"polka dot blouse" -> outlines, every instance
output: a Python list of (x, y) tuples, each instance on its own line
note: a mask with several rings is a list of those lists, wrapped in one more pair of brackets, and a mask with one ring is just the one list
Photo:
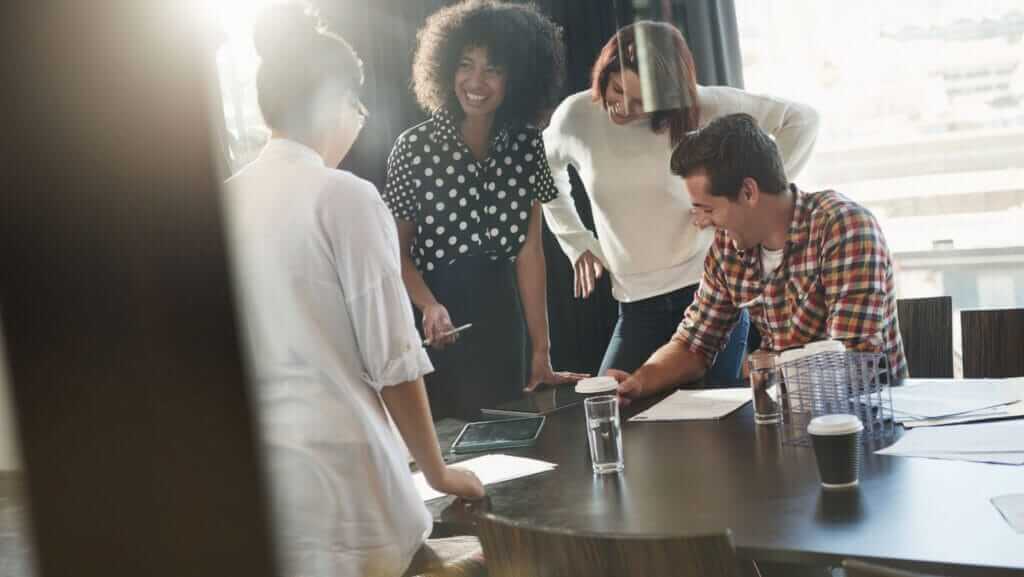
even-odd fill
[(480, 255), (514, 260), (527, 236), (531, 205), (535, 199), (544, 202), (555, 199), (557, 192), (547, 164), (542, 137), (537, 128), (498, 131), (490, 145), (489, 157), (481, 161), (476, 160), (462, 139), (449, 112), (439, 111), (426, 121), (411, 128), (399, 136), (388, 160), (386, 182), (383, 198), (396, 218), (416, 222), (417, 229), (411, 253), (419, 270), (433, 271), (462, 257)]

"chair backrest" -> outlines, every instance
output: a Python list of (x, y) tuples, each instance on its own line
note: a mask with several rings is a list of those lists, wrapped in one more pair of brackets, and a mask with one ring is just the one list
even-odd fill
[(954, 374), (952, 299), (950, 296), (924, 298), (902, 299), (897, 300), (899, 326), (903, 341), (905, 354), (909, 367), (909, 376), (916, 378), (952, 378)]
[(996, 309), (992, 310), (961, 310), (961, 321), (963, 360), (963, 377), (968, 378), (996, 378), (1024, 376), (1024, 309)]
[(529, 527), (491, 514), (483, 514), (479, 520), (478, 529), (490, 577), (735, 577), (739, 575), (731, 534), (727, 529), (719, 533), (684, 536), (616, 536), (576, 533), (558, 529)]
[(891, 568), (855, 560), (850, 559), (844, 561), (842, 565), (845, 570), (847, 577), (939, 577), (931, 574), (924, 574)]

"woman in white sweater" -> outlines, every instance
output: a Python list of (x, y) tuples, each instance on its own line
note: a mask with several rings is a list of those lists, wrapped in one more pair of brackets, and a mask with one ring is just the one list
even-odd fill
[[(693, 58), (681, 33), (669, 24), (643, 21), (624, 27), (607, 42), (594, 65), (591, 90), (569, 96), (558, 106), (544, 135), (547, 156), (559, 195), (543, 205), (547, 223), (575, 268), (575, 296), (587, 298), (605, 268), (610, 272), (614, 298), (619, 302), (619, 318), (600, 369), (601, 375), (611, 368), (632, 372), (673, 334), (698, 285), (713, 233), (695, 223), (685, 181), (670, 174), (669, 161), (673, 149), (686, 132), (701, 127), (717, 117), (738, 112), (749, 113), (774, 137), (782, 150), (787, 175), (796, 175), (809, 158), (818, 131), (817, 113), (807, 106), (726, 87), (697, 86)], [(709, 385), (729, 384), (739, 379), (749, 321), (745, 314), (706, 378)], [(591, 203), (597, 237), (583, 225), (572, 201), (568, 168), (571, 164), (578, 171)]]

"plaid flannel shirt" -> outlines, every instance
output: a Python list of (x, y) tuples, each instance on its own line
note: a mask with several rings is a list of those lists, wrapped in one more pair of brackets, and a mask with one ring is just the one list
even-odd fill
[(841, 341), (851, 350), (886, 352), (892, 373), (898, 379), (907, 375), (907, 368), (897, 319), (893, 264), (883, 235), (873, 215), (866, 209), (833, 191), (805, 193), (790, 185), (796, 201), (781, 265), (765, 279), (762, 274), (761, 249), (739, 251), (723, 231), (718, 231), (705, 262), (703, 278), (693, 304), (686, 311), (673, 339), (703, 356), (710, 367), (716, 354), (723, 349), (741, 308), (748, 308), (753, 322), (762, 335), (762, 348), (778, 352), (814, 341), (829, 338)]

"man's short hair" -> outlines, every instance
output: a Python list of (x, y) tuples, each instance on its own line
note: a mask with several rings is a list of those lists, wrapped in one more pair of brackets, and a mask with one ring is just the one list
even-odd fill
[(787, 188), (788, 182), (777, 145), (769, 135), (759, 128), (755, 119), (747, 113), (736, 113), (717, 118), (703, 128), (686, 134), (673, 151), (671, 159), (671, 169), (674, 174), (685, 177), (702, 168), (708, 175), (712, 195), (725, 197), (733, 201), (737, 199), (744, 178), (753, 178), (761, 189), (768, 193), (779, 194)]

